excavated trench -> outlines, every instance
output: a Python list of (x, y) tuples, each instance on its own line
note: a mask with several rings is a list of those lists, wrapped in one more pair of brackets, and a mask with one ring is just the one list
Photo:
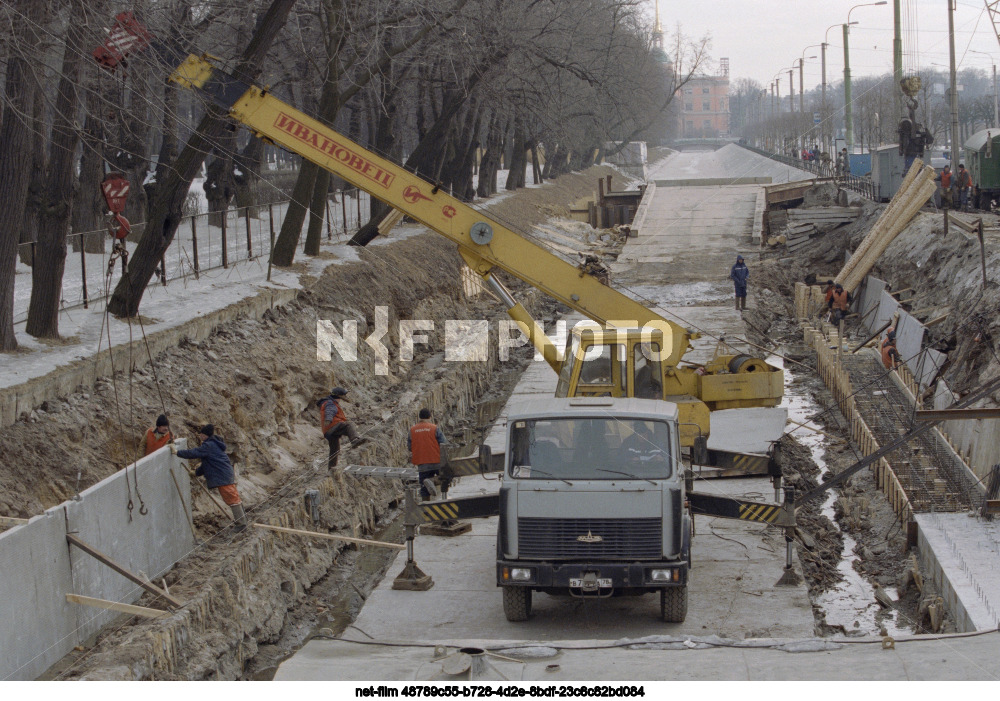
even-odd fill
[[(151, 368), (136, 369), (130, 377), (101, 378), (93, 390), (51, 400), (0, 433), (0, 514), (25, 518), (64, 500), (115, 471), (132, 455), (146, 427), (162, 410), (169, 415), (176, 435), (192, 439), (199, 425), (211, 421), (227, 444), (238, 473), (240, 493), (253, 521), (348, 535), (403, 540), (395, 520), (403, 494), (398, 481), (348, 477), (323, 465), (327, 448), (317, 427), (315, 402), (337, 384), (351, 390), (346, 412), (370, 442), (341, 456), (343, 464), (407, 465), (406, 435), (421, 406), (430, 408), (452, 444), (453, 456), (472, 452), (534, 354), (526, 347), (513, 349), (507, 362), (497, 358), (497, 320), (506, 317), (492, 298), (463, 290), (460, 259), (452, 244), (429, 232), (356, 251), (361, 261), (330, 266), (288, 305), (222, 325), (203, 343), (186, 342), (154, 359), (159, 392)], [(384, 573), (389, 557), (372, 549), (252, 529), (234, 535), (227, 519), (200, 489), (192, 492), (199, 545), (164, 577), (171, 592), (188, 604), (157, 622), (124, 618), (51, 668), (44, 679), (268, 679), (277, 664), (319, 629), (342, 629), (354, 616), (371, 588)], [(494, 209), (498, 216), (528, 224), (566, 214), (567, 205), (592, 192), (595, 180), (614, 171), (594, 168), (503, 199)], [(491, 351), (483, 362), (449, 362), (445, 356), (445, 321), (488, 320)], [(357, 360), (317, 360), (317, 320), (330, 320), (338, 331), (346, 319), (359, 320)], [(549, 325), (559, 312), (556, 304), (514, 280), (505, 281), (534, 316)], [(427, 320), (434, 324), (427, 343), (414, 343), (412, 360), (402, 360), (398, 321)], [(377, 305), (387, 307), (389, 332), (382, 338), (390, 358), (386, 369), (364, 341), (378, 323)], [(314, 522), (303, 506), (304, 493), (312, 488), (320, 492), (319, 519)]]
[[(866, 635), (928, 632), (926, 606), (937, 595), (928, 572), (908, 549), (905, 530), (867, 469), (798, 512), (803, 535), (796, 547), (807, 578), (819, 631), (828, 634)], [(746, 314), (749, 332), (754, 341), (783, 355), (788, 379), (786, 394), (790, 418), (808, 426), (791, 430), (782, 443), (782, 465), (787, 482), (802, 491), (820, 483), (825, 474), (833, 474), (850, 466), (861, 457), (833, 397), (816, 373), (813, 351), (805, 347), (791, 304), (794, 283), (813, 273), (835, 272), (844, 261), (844, 250), (855, 249), (881, 210), (868, 202), (860, 221), (827, 233), (803, 253), (781, 257), (769, 252), (756, 262), (755, 277), (761, 286), (751, 297), (754, 308)], [(974, 289), (978, 272), (968, 254), (975, 242), (957, 237), (945, 238), (937, 229), (939, 218), (921, 214), (888, 249), (873, 272), (898, 290), (908, 286), (920, 291), (914, 305), (930, 318), (951, 310), (946, 322), (934, 327), (929, 341), (944, 350), (963, 350), (961, 337), (956, 338), (955, 329), (997, 298), (995, 284), (984, 290)], [(982, 342), (946, 368), (950, 385), (966, 388), (997, 372)], [(922, 569), (924, 590), (903, 586), (914, 563)], [(983, 339), (993, 341), (994, 315), (979, 322)], [(952, 621), (946, 617), (943, 631), (955, 631)], [(886, 607), (876, 602), (876, 593), (892, 604)], [(867, 335), (858, 330), (851, 342), (859, 342)]]

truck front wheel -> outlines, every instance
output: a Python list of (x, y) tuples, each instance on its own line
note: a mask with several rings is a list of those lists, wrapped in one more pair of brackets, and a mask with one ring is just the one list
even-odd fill
[(502, 589), (504, 613), (508, 621), (515, 622), (522, 622), (528, 619), (531, 611), (532, 595), (532, 590), (528, 587), (516, 586), (504, 586)]
[(675, 623), (679, 623), (684, 621), (686, 617), (688, 605), (688, 594), (687, 585), (668, 588), (660, 590), (660, 608), (661, 618), (664, 622)]

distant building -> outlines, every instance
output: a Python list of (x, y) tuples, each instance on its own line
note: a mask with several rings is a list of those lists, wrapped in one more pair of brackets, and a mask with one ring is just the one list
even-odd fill
[(729, 58), (721, 58), (719, 75), (694, 75), (677, 93), (680, 105), (678, 133), (682, 138), (694, 138), (728, 136), (730, 129), (729, 96)]

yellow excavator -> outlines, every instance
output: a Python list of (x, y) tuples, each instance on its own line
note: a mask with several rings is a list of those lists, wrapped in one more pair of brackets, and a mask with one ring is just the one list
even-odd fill
[[(718, 354), (707, 364), (684, 363), (682, 358), (699, 335), (669, 320), (604, 283), (586, 266), (575, 266), (397, 164), (371, 152), (258, 87), (248, 85), (215, 68), (207, 57), (191, 55), (170, 75), (173, 82), (206, 95), (257, 136), (304, 157), (454, 242), (465, 262), (505, 304), (509, 314), (559, 376), (556, 396), (603, 396), (665, 399), (678, 404), (681, 445), (692, 446), (706, 439), (710, 426), (710, 410), (776, 406), (783, 396), (783, 371), (749, 355)], [(595, 328), (576, 328), (569, 336), (566, 349), (558, 349), (531, 316), (494, 275), (495, 270), (502, 270), (542, 291), (596, 322)]]

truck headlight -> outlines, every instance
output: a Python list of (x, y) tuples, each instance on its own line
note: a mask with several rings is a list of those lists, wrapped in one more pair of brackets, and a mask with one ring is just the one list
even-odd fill
[(528, 582), (532, 580), (533, 576), (533, 571), (529, 568), (510, 568), (510, 577), (511, 581)]
[(653, 582), (674, 582), (679, 581), (679, 570), (675, 569), (654, 569), (649, 571), (649, 579)]

